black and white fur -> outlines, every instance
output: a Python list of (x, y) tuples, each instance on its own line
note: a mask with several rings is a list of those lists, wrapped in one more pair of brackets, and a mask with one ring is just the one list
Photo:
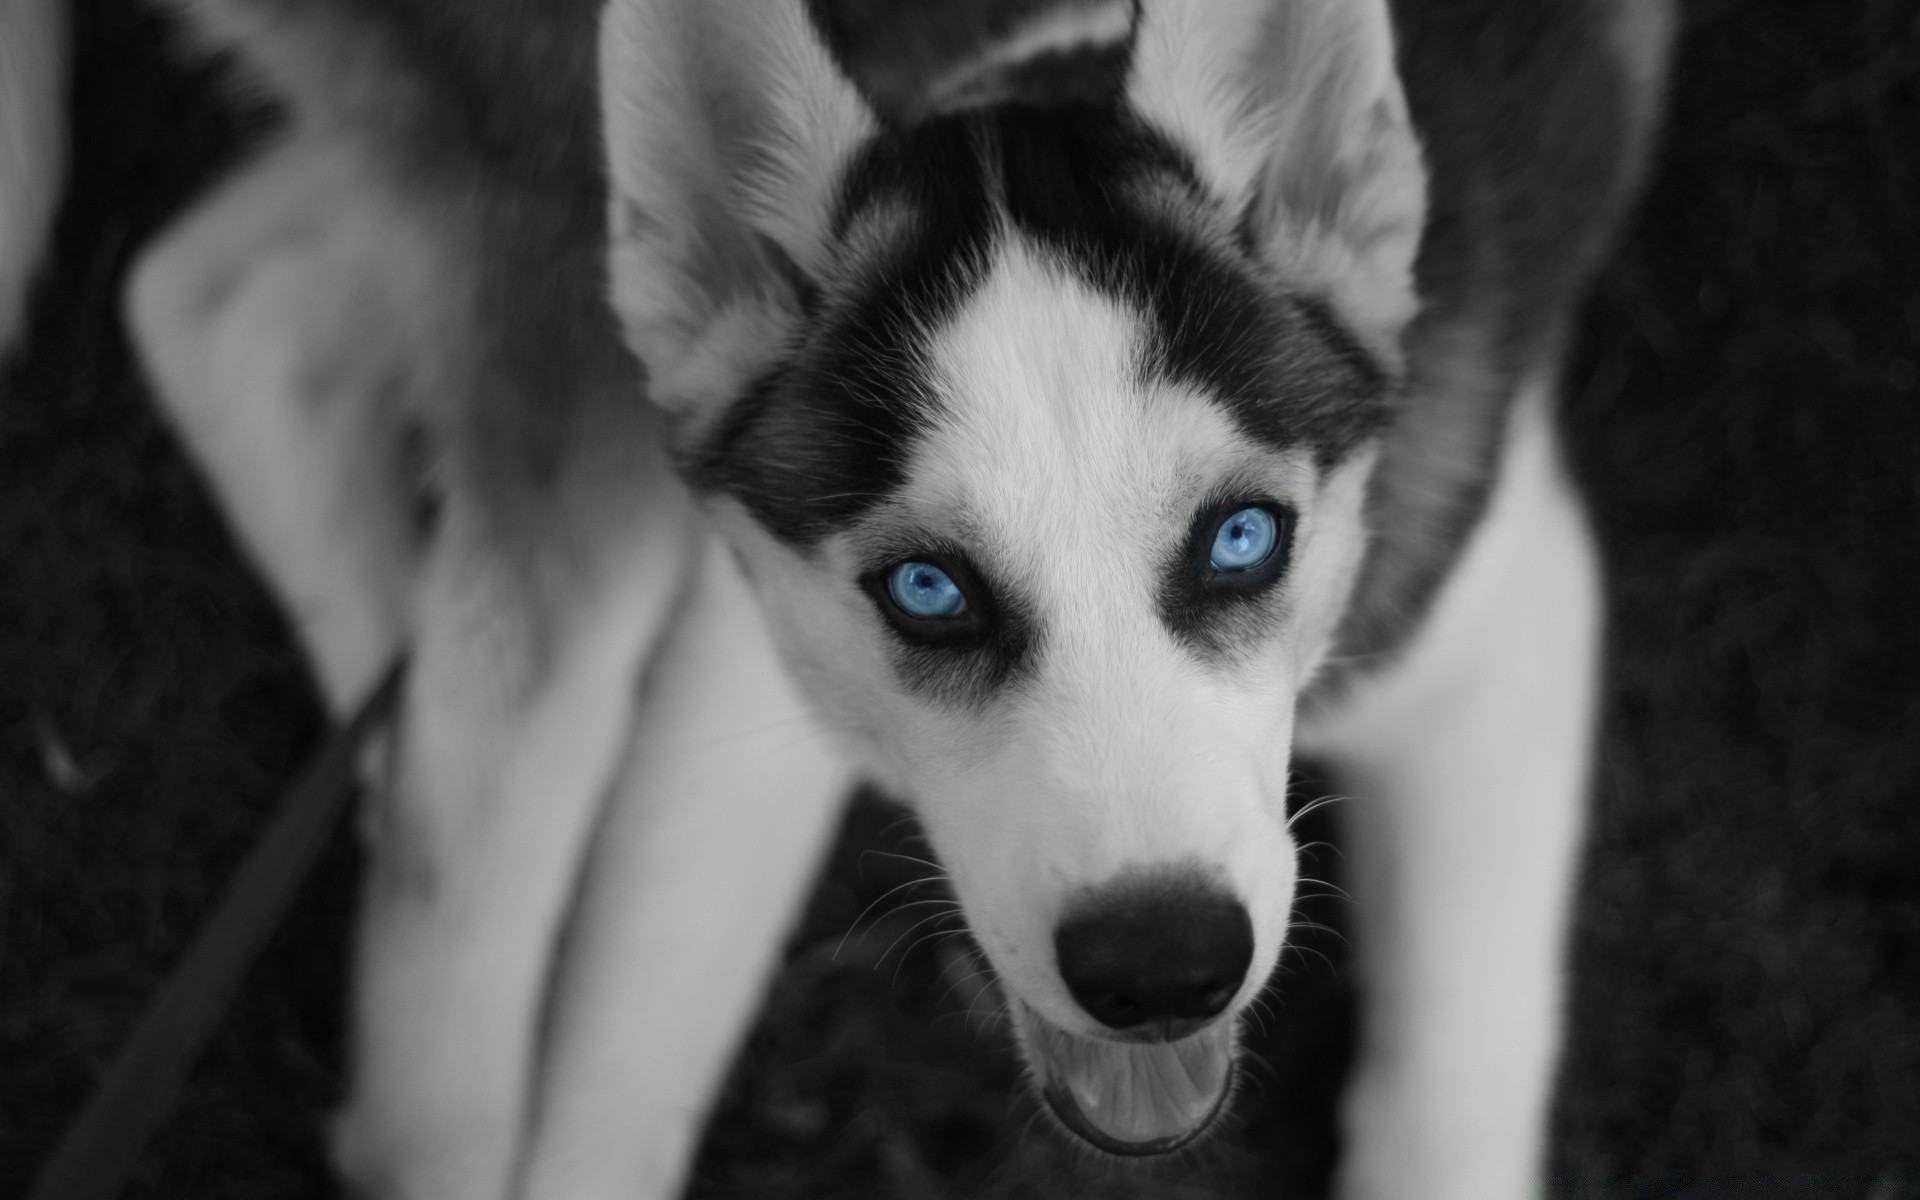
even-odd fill
[[(331, 700), (347, 706), (403, 645), (413, 663), (373, 839), (359, 966), (354, 1096), (340, 1132), (342, 1166), (369, 1194), (413, 1198), (664, 1196), (676, 1192), (703, 1113), (851, 777), (868, 776), (916, 808), (1013, 1011), (1033, 1076), (1070, 1128), (1111, 1150), (1179, 1143), (1204, 1130), (1230, 1081), (1234, 1020), (1263, 986), (1285, 940), (1295, 881), (1285, 785), (1295, 745), (1333, 763), (1349, 793), (1367, 1002), (1341, 1195), (1478, 1199), (1536, 1194), (1561, 1003), (1561, 944), (1587, 766), (1599, 622), (1595, 557), (1553, 441), (1553, 383), (1572, 307), (1633, 187), (1656, 111), (1668, 20), (1660, 0), (1192, 0), (1026, 5), (919, 99), (868, 72), (827, 9), (792, 0), (383, 0), (183, 0), (183, 10), (290, 105), (288, 133), (149, 250), (131, 287), (129, 317), (162, 397), (299, 626)], [(1062, 923), (1141, 894), (1237, 905), (1251, 929), (1251, 962), (1219, 1018), (1117, 1035), (1075, 1000), (1055, 955)], [(1254, 497), (1287, 517), (1286, 570), (1260, 589), (1210, 587), (1192, 553), (1210, 512)], [(979, 618), (968, 638), (932, 645), (890, 615), (872, 581), (892, 562), (929, 554), (956, 566)], [(1124, 52), (1112, 80), (1038, 97), (1016, 60), (1083, 49)]]

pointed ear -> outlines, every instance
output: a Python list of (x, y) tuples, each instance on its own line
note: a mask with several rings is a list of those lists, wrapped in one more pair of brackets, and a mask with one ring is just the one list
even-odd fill
[(834, 66), (800, 0), (612, 0), (604, 11), (600, 43), (601, 95), (610, 169), (611, 278), (614, 304), (632, 347), (648, 370), (651, 398), (678, 416), (709, 416), (735, 397), (781, 352), (799, 316), (806, 282), (824, 272), (838, 180), (853, 152), (875, 127), (869, 110)]
[(1200, 172), (1241, 214), (1246, 239), (1293, 284), (1320, 292), (1374, 346), (1390, 353), (1417, 307), (1412, 272), (1426, 213), (1426, 177), (1395, 63), (1393, 35), (1386, 0), (1168, 0), (1145, 6), (1130, 93), (1137, 108), (1194, 152)]

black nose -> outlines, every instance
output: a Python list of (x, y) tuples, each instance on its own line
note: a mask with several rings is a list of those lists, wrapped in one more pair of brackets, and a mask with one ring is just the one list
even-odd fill
[(1119, 1031), (1154, 1023), (1202, 1021), (1220, 1013), (1243, 982), (1253, 954), (1253, 930), (1246, 908), (1221, 886), (1187, 874), (1135, 877), (1107, 884), (1081, 897), (1055, 931), (1055, 944), (1061, 975), (1077, 1002), (1098, 1021)]

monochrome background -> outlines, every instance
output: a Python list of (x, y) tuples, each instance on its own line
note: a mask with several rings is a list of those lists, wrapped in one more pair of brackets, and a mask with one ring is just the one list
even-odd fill
[[(1687, 4), (1671, 114), (1646, 199), (1589, 308), (1565, 390), (1570, 459), (1590, 496), (1609, 569), (1609, 667), (1593, 830), (1574, 937), (1572, 1031), (1553, 1128), (1556, 1190), (1567, 1195), (1920, 1198), (1920, 120), (1920, 8), (1910, 0), (1700, 0)], [(74, 152), (70, 192), (24, 349), (0, 367), (0, 1195), (19, 1192), (199, 921), (323, 727), (285, 628), (141, 390), (117, 319), (122, 272), (133, 250), (270, 126), (224, 97), (218, 70), (184, 60), (168, 23), (130, 0), (84, 0), (77, 7)], [(710, 1132), (693, 1191), (707, 1197), (1198, 1197), (1320, 1194), (1337, 1144), (1328, 1115), (1352, 1036), (1342, 900), (1312, 899), (1302, 914), (1327, 927), (1286, 958), (1233, 1132), (1200, 1153), (1146, 1175), (1088, 1161), (1043, 1130), (963, 946), (922, 908), (861, 910), (919, 873), (924, 846), (893, 809), (858, 804)], [(290, 1197), (333, 1195), (323, 1158), (324, 1113), (340, 1098), (346, 937), (360, 862), (344, 828), (143, 1162), (137, 1196)], [(1338, 804), (1311, 817), (1310, 875), (1338, 881)], [(1297, 799), (1320, 795), (1307, 768)]]

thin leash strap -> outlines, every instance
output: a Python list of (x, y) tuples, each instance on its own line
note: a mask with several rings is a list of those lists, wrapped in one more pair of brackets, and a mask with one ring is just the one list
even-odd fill
[(395, 704), (404, 667), (396, 661), (345, 726), (334, 733), (288, 793), (273, 820), (229, 884), (215, 913), (207, 920), (39, 1174), (26, 1200), (109, 1200), (123, 1188), (150, 1132), (171, 1107), (191, 1068), (227, 1010), (243, 978), (316, 860), (350, 795), (357, 752), (371, 732), (388, 718)]

